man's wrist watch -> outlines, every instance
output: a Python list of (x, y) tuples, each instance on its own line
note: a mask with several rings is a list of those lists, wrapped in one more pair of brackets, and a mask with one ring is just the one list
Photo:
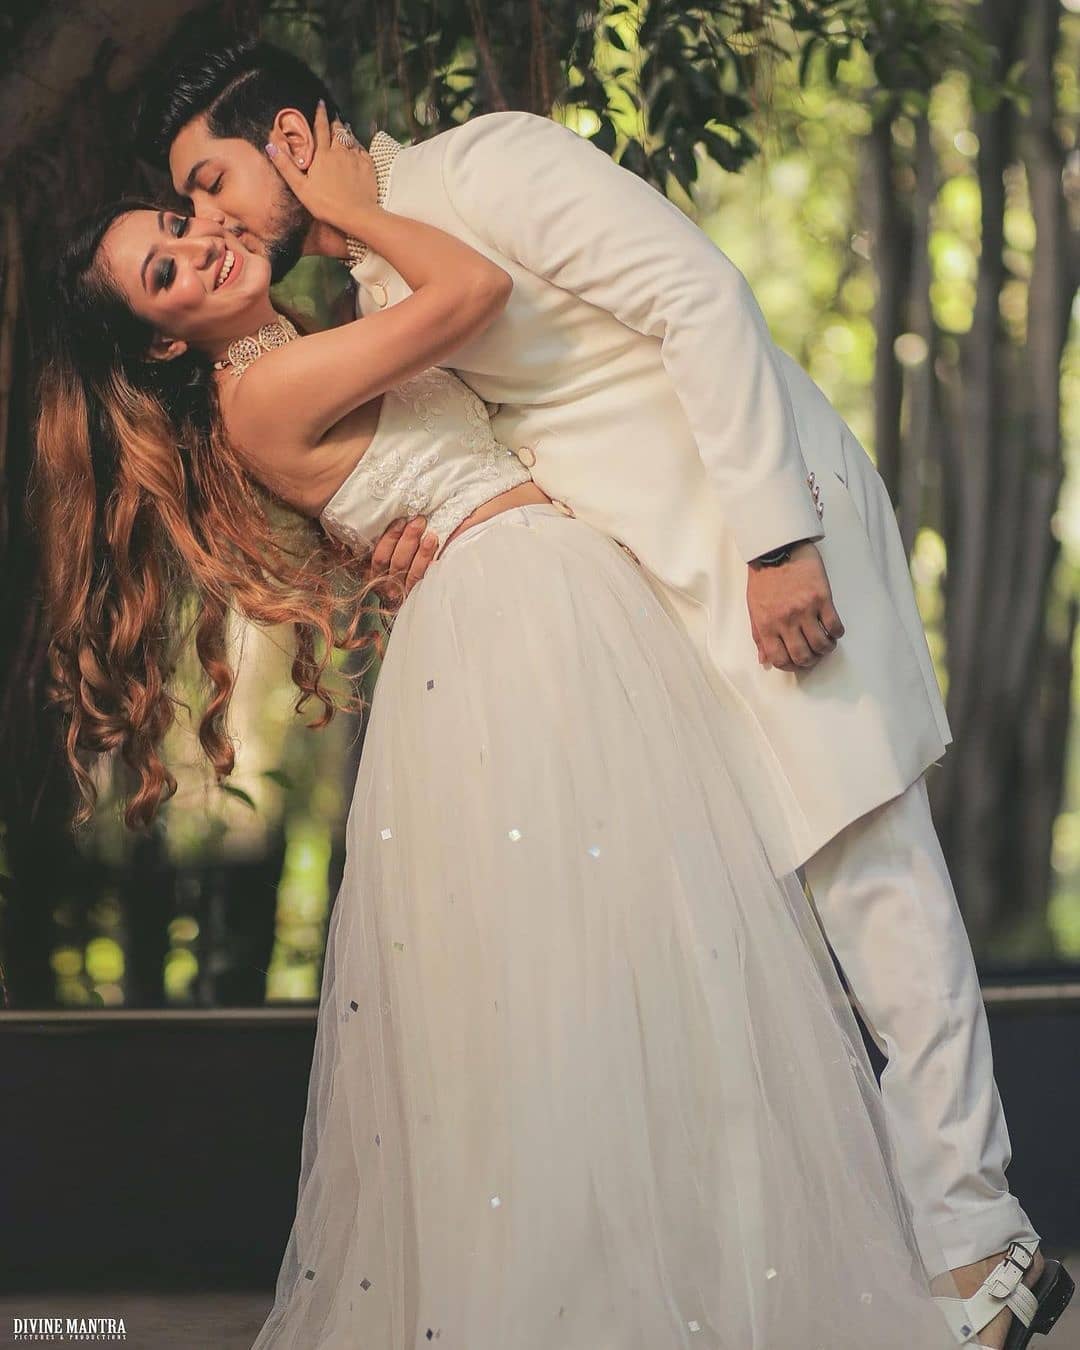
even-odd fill
[(753, 564), (765, 567), (773, 567), (778, 566), (790, 560), (792, 552), (796, 544), (791, 543), (766, 552), (751, 560)]

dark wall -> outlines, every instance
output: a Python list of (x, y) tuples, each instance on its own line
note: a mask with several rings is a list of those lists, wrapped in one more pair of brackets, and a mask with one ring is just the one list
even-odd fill
[[(307, 1082), (314, 1042), (314, 1008), (226, 1013), (152, 1015), (105, 1012), (71, 1017), (0, 1016), (0, 1072), (4, 1086), (4, 1109), (0, 1117), (0, 1280), (13, 1291), (156, 1287), (273, 1287), (294, 1211)], [(997, 1075), (1014, 1146), (1010, 1182), (1050, 1250), (1080, 1247), (1080, 1202), (1074, 1165), (1076, 1122), (1080, 1117), (1080, 1076), (1075, 1072), (1080, 1035), (1080, 995), (990, 1006)]]

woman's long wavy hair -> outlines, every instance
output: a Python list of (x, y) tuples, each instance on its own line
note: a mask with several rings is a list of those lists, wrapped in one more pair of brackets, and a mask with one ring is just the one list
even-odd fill
[(292, 624), (296, 642), (291, 676), (298, 689), (297, 712), (314, 696), (324, 707), (311, 729), (325, 727), (339, 708), (363, 711), (362, 697), (327, 690), (322, 680), (335, 648), (382, 654), (381, 626), (365, 624), (365, 610), (378, 603), (360, 558), (277, 498), (248, 471), (224, 434), (209, 360), (195, 352), (166, 362), (148, 358), (153, 329), (131, 311), (101, 258), (101, 243), (109, 227), (126, 212), (158, 206), (130, 199), (108, 205), (78, 228), (60, 257), (39, 386), (39, 412), (28, 505), (41, 547), (43, 600), (49, 631), (47, 697), (64, 717), (64, 745), (80, 798), (71, 823), (76, 828), (92, 818), (97, 794), (89, 769), (95, 756), (119, 754), (138, 781), (125, 803), (124, 820), (130, 828), (147, 828), (177, 785), (159, 750), (182, 702), (170, 690), (170, 680), (191, 629), (209, 688), (197, 735), (219, 783), (232, 771), (236, 754), (225, 721), (236, 677), (227, 660), (227, 620), (231, 608), (258, 625)]

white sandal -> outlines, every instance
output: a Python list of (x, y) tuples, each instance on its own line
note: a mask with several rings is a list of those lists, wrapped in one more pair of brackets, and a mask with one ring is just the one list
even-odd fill
[(1072, 1297), (1074, 1283), (1060, 1261), (1047, 1259), (1043, 1273), (1033, 1287), (1023, 1284), (1023, 1277), (1032, 1264), (1038, 1245), (1012, 1242), (1005, 1256), (971, 1297), (964, 1299), (941, 1296), (934, 1296), (960, 1343), (971, 1346), (973, 1350), (989, 1350), (973, 1338), (1007, 1307), (1015, 1316), (1006, 1338), (1004, 1350), (1024, 1350), (1035, 1333), (1046, 1334), (1051, 1330)]

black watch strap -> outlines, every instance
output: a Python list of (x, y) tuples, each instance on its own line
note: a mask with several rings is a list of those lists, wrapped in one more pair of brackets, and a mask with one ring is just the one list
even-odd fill
[(794, 545), (788, 544), (761, 554), (752, 561), (765, 567), (780, 565), (790, 559)]

